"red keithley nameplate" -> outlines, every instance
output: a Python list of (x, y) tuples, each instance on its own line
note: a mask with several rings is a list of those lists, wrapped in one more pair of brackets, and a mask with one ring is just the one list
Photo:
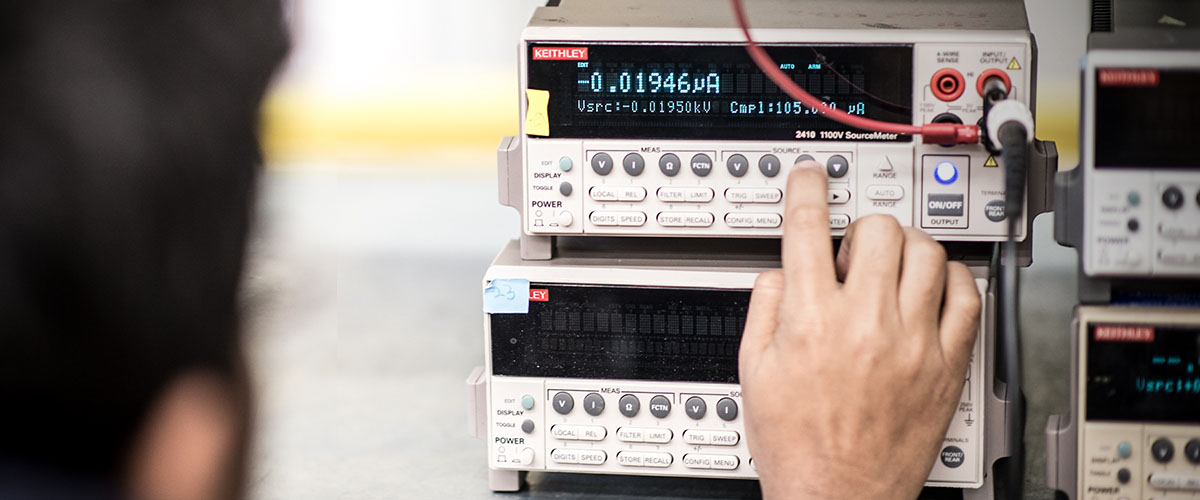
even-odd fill
[(1096, 341), (1109, 342), (1128, 342), (1149, 343), (1154, 341), (1155, 337), (1155, 328), (1144, 326), (1112, 325), (1096, 325), (1094, 332), (1094, 338)]
[(588, 47), (535, 47), (533, 50), (533, 60), (564, 61), (588, 61)]
[(530, 289), (529, 296), (530, 301), (544, 302), (548, 302), (549, 298), (548, 289)]
[(1099, 68), (1098, 79), (1099, 85), (1103, 87), (1155, 87), (1159, 84), (1160, 75), (1157, 69), (1121, 68), (1123, 69)]

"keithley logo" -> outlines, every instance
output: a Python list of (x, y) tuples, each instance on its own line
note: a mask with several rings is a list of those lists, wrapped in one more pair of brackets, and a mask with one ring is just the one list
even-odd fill
[(1159, 84), (1160, 76), (1158, 71), (1154, 69), (1100, 69), (1098, 76), (1099, 85), (1105, 87), (1154, 87)]
[(1154, 341), (1155, 337), (1155, 327), (1118, 325), (1097, 325), (1093, 334), (1096, 341), (1109, 342), (1130, 342), (1149, 343)]
[(533, 50), (533, 59), (538, 60), (561, 61), (588, 61), (588, 47), (535, 47)]
[(549, 296), (548, 289), (530, 289), (529, 298), (530, 301), (543, 302), (549, 302)]

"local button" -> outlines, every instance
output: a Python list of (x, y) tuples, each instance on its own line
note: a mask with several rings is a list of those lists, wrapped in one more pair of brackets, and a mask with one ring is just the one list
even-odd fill
[(891, 201), (903, 199), (904, 194), (904, 190), (902, 186), (892, 185), (873, 185), (866, 188), (866, 193), (867, 198), (872, 200)]
[(848, 202), (850, 198), (850, 194), (848, 190), (834, 189), (830, 189), (827, 193), (827, 203), (832, 204), (844, 204)]
[(603, 202), (612, 201), (616, 201), (619, 199), (618, 192), (615, 188), (600, 186), (595, 186), (589, 189), (589, 196), (594, 200)]
[(550, 433), (552, 437), (562, 440), (578, 440), (578, 429), (576, 426), (566, 425), (555, 425), (551, 427)]
[(850, 223), (850, 216), (843, 214), (829, 214), (829, 222), (831, 229), (845, 229)]

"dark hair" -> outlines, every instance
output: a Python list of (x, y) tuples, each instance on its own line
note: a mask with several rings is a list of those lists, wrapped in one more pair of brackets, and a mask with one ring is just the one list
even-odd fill
[(0, 7), (0, 459), (37, 465), (108, 482), (122, 471), (133, 438), (150, 406), (173, 378), (187, 370), (206, 370), (234, 380), (240, 368), (237, 293), (260, 156), (256, 135), (260, 102), (272, 71), (287, 47), (278, 0), (138, 0), (117, 2), (16, 0)]

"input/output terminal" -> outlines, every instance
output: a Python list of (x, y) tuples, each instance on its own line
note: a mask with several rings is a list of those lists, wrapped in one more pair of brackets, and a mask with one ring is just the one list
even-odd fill
[(977, 80), (976, 88), (981, 97), (985, 97), (985, 90), (986, 82), (992, 78), (1001, 78), (1005, 90), (1005, 94), (1011, 93), (1012, 87), (1011, 80), (1007, 73), (1001, 69), (993, 68), (981, 73)]
[(961, 73), (951, 68), (944, 68), (935, 72), (931, 80), (931, 87), (933, 95), (940, 100), (948, 102), (953, 101), (961, 97), (964, 92), (965, 86), (965, 82)]

